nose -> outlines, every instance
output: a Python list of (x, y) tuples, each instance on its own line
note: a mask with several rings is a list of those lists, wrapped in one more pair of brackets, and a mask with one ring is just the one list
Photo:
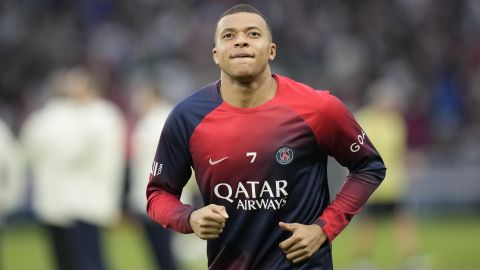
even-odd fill
[(235, 42), (234, 46), (239, 48), (248, 47), (249, 45), (247, 41), (246, 36), (243, 34), (239, 34), (237, 37), (237, 38)]

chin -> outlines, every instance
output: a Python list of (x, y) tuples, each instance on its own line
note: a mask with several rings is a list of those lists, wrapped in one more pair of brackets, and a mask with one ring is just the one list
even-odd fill
[(250, 78), (254, 78), (256, 74), (253, 69), (247, 68), (237, 68), (226, 72), (232, 79), (239, 80), (245, 80)]
[(247, 83), (252, 81), (256, 79), (259, 75), (260, 76), (264, 69), (259, 69), (258, 67), (254, 67), (251, 65), (235, 65), (237, 66), (232, 66), (223, 71), (229, 76), (229, 77), (235, 80), (243, 83)]
[(251, 73), (238, 73), (231, 76), (231, 77), (237, 81), (242, 82), (249, 82), (253, 81), (256, 77), (255, 74)]

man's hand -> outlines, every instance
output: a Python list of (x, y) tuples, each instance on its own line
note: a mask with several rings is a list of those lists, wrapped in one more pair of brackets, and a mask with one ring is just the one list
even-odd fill
[(296, 223), (286, 223), (280, 222), (279, 225), (282, 229), (292, 232), (292, 236), (280, 243), (279, 246), (283, 251), (286, 255), (286, 258), (294, 263), (298, 263), (306, 260), (310, 258), (320, 247), (327, 239), (326, 235), (320, 226), (315, 224), (307, 225)]
[(196, 210), (191, 213), (189, 219), (189, 223), (196, 236), (204, 240), (208, 240), (217, 239), (225, 226), (225, 223), (228, 217), (225, 207), (219, 205), (212, 204)]

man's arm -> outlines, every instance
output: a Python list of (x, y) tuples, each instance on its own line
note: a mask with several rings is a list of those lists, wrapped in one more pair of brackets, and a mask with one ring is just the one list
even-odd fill
[(176, 231), (183, 233), (189, 233), (193, 232), (188, 221), (190, 214), (195, 210), (192, 206), (184, 204), (180, 201), (178, 197), (166, 191), (160, 190), (155, 190), (151, 192), (147, 192), (148, 196), (147, 209), (148, 214), (152, 219), (166, 228), (169, 227)]
[(343, 166), (349, 169), (349, 173), (332, 203), (325, 209), (315, 223), (321, 226), (323, 230), (331, 241), (346, 227), (354, 215), (360, 211), (367, 201), (370, 196), (380, 184), (385, 176), (386, 169), (382, 159), (369, 139), (366, 134), (361, 128), (351, 113), (342, 102), (332, 95), (328, 95), (326, 104), (322, 113), (324, 120), (320, 129), (329, 131), (318, 138), (319, 144), (328, 154), (332, 156)]
[(151, 218), (165, 227), (169, 227), (181, 233), (190, 233), (194, 232), (200, 239), (206, 240), (217, 239), (223, 231), (228, 215), (224, 206), (212, 204), (196, 210), (191, 206), (182, 203), (177, 196), (165, 191), (157, 190), (152, 193), (148, 198), (147, 211)]
[(163, 128), (152, 165), (149, 181), (146, 192), (147, 198), (147, 212), (152, 219), (164, 227), (168, 227), (182, 233), (191, 233), (192, 231), (188, 221), (190, 215), (194, 208), (181, 202), (180, 198), (183, 188), (191, 175), (191, 157), (188, 148), (189, 132), (182, 123), (182, 119), (178, 110), (173, 110), (169, 116)]
[(330, 241), (332, 241), (349, 223), (355, 214), (359, 212), (365, 204), (370, 196), (378, 186), (380, 183), (375, 176), (361, 173), (351, 172), (344, 182), (332, 203), (327, 207), (319, 218), (314, 222), (317, 224), (323, 229)]
[(147, 212), (152, 219), (164, 227), (168, 227), (182, 233), (195, 233), (200, 239), (217, 239), (222, 232), (228, 215), (224, 207), (212, 204), (196, 210), (191, 205), (183, 204), (180, 200), (182, 190), (191, 175), (191, 166), (192, 162), (188, 146), (188, 142), (190, 137), (188, 132), (174, 110), (167, 120), (163, 129), (152, 166), (149, 182), (147, 188)]

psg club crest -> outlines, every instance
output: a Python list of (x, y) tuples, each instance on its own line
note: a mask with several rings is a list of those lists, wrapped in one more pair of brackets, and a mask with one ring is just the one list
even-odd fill
[(292, 149), (286, 146), (283, 146), (278, 149), (276, 153), (276, 161), (282, 165), (286, 165), (292, 162), (293, 158), (294, 158), (294, 154)]

